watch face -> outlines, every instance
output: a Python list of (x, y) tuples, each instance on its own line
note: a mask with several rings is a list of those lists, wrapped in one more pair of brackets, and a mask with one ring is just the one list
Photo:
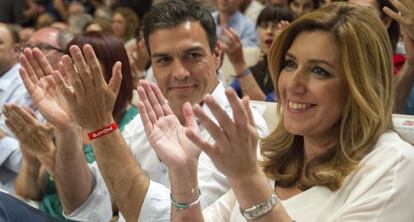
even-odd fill
[(254, 220), (266, 214), (271, 211), (278, 201), (278, 199), (275, 193), (273, 193), (270, 199), (267, 200), (261, 203), (253, 205), (252, 207), (245, 209), (240, 208), (240, 211), (243, 217), (247, 220)]

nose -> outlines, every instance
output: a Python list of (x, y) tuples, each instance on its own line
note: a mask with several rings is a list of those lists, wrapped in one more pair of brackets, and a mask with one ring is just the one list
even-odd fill
[(174, 63), (172, 71), (173, 77), (174, 78), (177, 80), (185, 80), (189, 78), (190, 74), (189, 70), (186, 67), (183, 63), (183, 62), (179, 60), (175, 60)]
[(304, 70), (304, 69), (300, 67), (297, 69), (292, 73), (287, 86), (289, 91), (292, 93), (298, 94), (302, 94), (306, 92), (307, 88), (308, 79), (308, 75), (306, 74), (306, 70)]

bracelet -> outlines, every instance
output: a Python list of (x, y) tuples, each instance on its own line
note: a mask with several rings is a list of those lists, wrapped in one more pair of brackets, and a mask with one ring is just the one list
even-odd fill
[(275, 192), (273, 192), (270, 198), (267, 200), (263, 202), (256, 204), (255, 204), (250, 207), (246, 209), (244, 209), (240, 208), (240, 211), (243, 216), (246, 220), (254, 220), (262, 216), (263, 216), (271, 211), (275, 205), (279, 202), (278, 197), (277, 197)]
[(117, 124), (114, 122), (109, 125), (105, 127), (95, 131), (88, 133), (88, 136), (90, 140), (93, 140), (100, 137), (110, 133), (114, 131), (118, 128)]
[(232, 76), (234, 78), (239, 79), (244, 77), (248, 75), (251, 75), (252, 73), (250, 69), (251, 68), (246, 67), (248, 68), (246, 68), (236, 75)]
[(182, 210), (190, 208), (198, 204), (200, 204), (199, 203), (201, 199), (201, 192), (199, 188), (197, 187), (190, 190), (193, 195), (196, 191), (198, 194), (198, 195), (197, 199), (192, 202), (188, 203), (180, 203), (175, 200), (172, 193), (170, 193), (171, 202), (172, 206), (174, 206), (178, 212)]

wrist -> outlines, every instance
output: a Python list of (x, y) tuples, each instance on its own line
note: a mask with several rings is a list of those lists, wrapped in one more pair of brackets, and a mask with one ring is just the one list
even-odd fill
[(96, 131), (97, 130), (105, 127), (115, 122), (114, 119), (111, 113), (111, 116), (106, 117), (108, 118), (102, 118), (104, 119), (100, 121), (93, 124), (87, 124), (89, 125), (84, 127), (84, 128), (86, 132)]
[(110, 122), (102, 126), (87, 130), (87, 134), (90, 141), (97, 139), (100, 137), (102, 137), (115, 131), (119, 128), (118, 127), (115, 121), (112, 118), (112, 121), (108, 121)]
[(240, 62), (242, 63), (238, 63), (233, 65), (235, 72), (235, 74), (236, 76), (244, 70), (248, 68), (247, 64), (244, 62)]
[[(246, 172), (246, 174), (242, 176), (238, 177), (229, 177), (228, 179), (229, 183), (238, 199), (240, 198), (240, 206), (244, 207), (248, 207), (252, 200), (260, 201), (269, 196), (273, 192), (273, 188), (269, 184), (268, 180), (264, 173), (261, 169), (257, 167), (257, 173), (250, 173)], [(242, 200), (246, 200), (248, 202), (243, 202)]]
[(64, 124), (55, 124), (54, 126), (56, 131), (64, 132), (69, 131), (76, 132), (74, 131), (78, 132), (82, 129), (81, 128), (78, 124), (73, 121), (69, 121), (71, 122), (68, 122)]
[(172, 169), (169, 171), (170, 177), (171, 187), (171, 191), (173, 195), (177, 197), (177, 200), (181, 200), (183, 198), (185, 199), (190, 198), (194, 196), (192, 192), (191, 192), (194, 188), (198, 186), (197, 171), (197, 167), (190, 169), (190, 166), (189, 168), (180, 170), (178, 169)]

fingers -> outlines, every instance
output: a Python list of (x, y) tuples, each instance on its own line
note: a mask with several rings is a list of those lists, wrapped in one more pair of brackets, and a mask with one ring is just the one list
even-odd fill
[(26, 48), (23, 53), (26, 58), (28, 62), (32, 68), (38, 79), (39, 79), (45, 75), (41, 66), (37, 60), (34, 56), (33, 54), (33, 50), (36, 50), (36, 49), (40, 51), (38, 48), (34, 48), (32, 51), (32, 49)]
[[(87, 63), (87, 64), (83, 62), (81, 65), (84, 69), (85, 70), (83, 74), (85, 75), (86, 80), (88, 80), (91, 78), (93, 79), (93, 83), (95, 86), (99, 86), (105, 84), (106, 84), (104, 77), (103, 78), (101, 67), (99, 62), (91, 45), (88, 44), (84, 45), (83, 50)], [(113, 73), (114, 73), (114, 69), (116, 64), (115, 64), (113, 69)], [(90, 74), (86, 71), (90, 70)], [(115, 70), (116, 74), (119, 70)], [(87, 66), (89, 66), (89, 70), (88, 68)]]
[(146, 109), (146, 107), (142, 101), (140, 101), (138, 102), (138, 106), (140, 113), (140, 117), (144, 127), (144, 130), (147, 136), (151, 135), (151, 133), (153, 129), (153, 123), (150, 118)]
[[(28, 77), (32, 82), (33, 84), (37, 84), (39, 78), (37, 76), (32, 66), (29, 61), (29, 59), (24, 55), (26, 54), (22, 54), (19, 60), (21, 65), (22, 65), (21, 69), (22, 67), (26, 72)], [(29, 50), (31, 49), (25, 49), (25, 51)]]
[(44, 55), (40, 49), (36, 48), (34, 48), (32, 52), (34, 57), (35, 57), (43, 71), (44, 74), (47, 75), (52, 75), (53, 73), (53, 69), (49, 62)]
[[(78, 95), (84, 96), (86, 92), (81, 80), (75, 69), (75, 67), (70, 57), (66, 55), (65, 54), (62, 58), (61, 63), (58, 64), (59, 68), (59, 69), (63, 69), (69, 80), (70, 85), (74, 87), (74, 88)], [(57, 81), (59, 81), (59, 79), (54, 79)], [(62, 78), (63, 81), (63, 77), (60, 75)]]
[(200, 135), (194, 131), (189, 129), (186, 129), (185, 133), (188, 138), (198, 147), (203, 151), (209, 156), (211, 157), (212, 154), (217, 151), (216, 147), (200, 137)]
[(220, 127), (211, 120), (205, 113), (198, 104), (196, 104), (193, 109), (193, 111), (195, 115), (203, 126), (209, 133), (211, 136), (216, 142), (216, 143), (223, 144), (227, 144), (227, 140)]
[(186, 127), (192, 131), (197, 132), (198, 132), (198, 126), (196, 122), (194, 114), (190, 102), (185, 102), (183, 106), (183, 114), (185, 122)]
[(388, 15), (390, 17), (398, 22), (398, 23), (403, 24), (404, 20), (403, 19), (399, 14), (388, 7), (384, 7), (383, 9), (384, 13)]
[[(70, 48), (70, 52), (73, 63), (72, 69), (68, 69), (73, 71), (71, 72), (67, 72), (69, 71), (65, 69), (66, 73), (70, 75), (74, 75), (75, 83), (72, 85), (74, 86), (76, 91), (78, 92), (78, 91), (85, 95), (87, 94), (87, 89), (89, 89), (92, 87), (91, 76), (91, 72), (79, 47), (73, 44)], [(62, 62), (63, 61), (65, 66), (68, 65), (72, 65), (72, 62), (67, 59), (63, 60), (62, 58)], [(74, 68), (76, 68), (76, 72), (73, 72)]]
[(247, 96), (242, 99), (242, 105), (247, 115), (247, 119), (249, 124), (253, 127), (255, 127), (256, 126), (253, 115), (250, 105), (250, 101), (248, 96)]
[(161, 104), (164, 115), (168, 115), (173, 114), (173, 113), (168, 103), (168, 101), (161, 92), (158, 86), (154, 83), (150, 83), (151, 88), (155, 95), (155, 96), (160, 104)]
[(21, 131), (29, 127), (35, 126), (39, 126), (39, 122), (33, 117), (25, 109), (14, 104), (10, 104), (12, 105), (5, 105), (4, 108), (4, 112), (3, 112), (7, 119), (6, 122), (7, 125), (10, 129), (16, 136), (20, 135)]
[(69, 104), (74, 104), (76, 101), (76, 95), (71, 88), (66, 82), (59, 71), (55, 71), (53, 75), (57, 87), (65, 99)]
[(234, 137), (235, 134), (234, 129), (234, 124), (232, 120), (222, 108), (215, 101), (212, 97), (211, 95), (204, 96), (204, 100), (212, 114), (214, 115), (218, 122), (220, 126), (219, 128), (221, 128), (220, 131), (224, 132), (224, 134), (228, 137)]
[[(112, 76), (109, 82), (109, 86), (113, 92), (115, 92), (117, 96), (121, 85), (122, 79), (122, 65), (119, 61), (114, 64), (112, 72)], [(102, 81), (104, 81), (102, 74), (101, 76)], [(99, 81), (99, 84), (101, 84), (101, 81)], [(106, 84), (105, 81), (104, 84)]]
[(142, 102), (145, 108), (148, 118), (152, 124), (156, 124), (155, 123), (157, 119), (157, 116), (147, 96), (146, 90), (144, 89), (144, 85), (146, 84), (148, 84), (143, 81), (141, 82), (140, 80), (140, 84), (137, 89), (140, 100), (140, 102)]
[(21, 66), (19, 70), (20, 76), (26, 89), (31, 97), (33, 96), (36, 89), (36, 88), (35, 84), (32, 79), (30, 79), (29, 75), (25, 68)]
[(236, 131), (242, 130), (246, 130), (248, 128), (247, 123), (247, 114), (237, 96), (235, 92), (230, 88), (225, 91), (225, 92), (233, 112), (233, 116), (235, 125), (236, 127)]

